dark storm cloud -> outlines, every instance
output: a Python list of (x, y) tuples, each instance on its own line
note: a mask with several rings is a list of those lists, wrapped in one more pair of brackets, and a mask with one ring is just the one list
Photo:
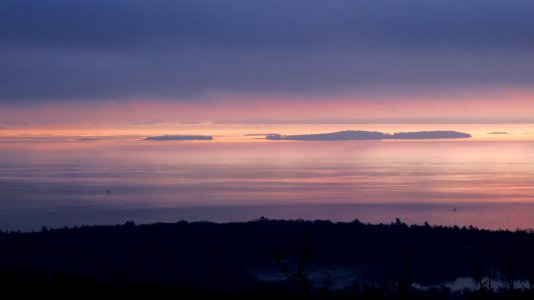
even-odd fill
[(534, 2), (485, 0), (463, 1), (437, 1), (417, 0), (395, 1), (380, 0), (358, 1), (279, 0), (263, 1), (242, 0), (146, 1), (23, 1), (17, 0), (0, 2), (0, 101), (7, 102), (58, 100), (156, 98), (187, 100), (201, 99), (209, 92), (304, 95), (382, 88), (408, 87), (414, 90), (498, 87), (528, 87), (534, 79)]

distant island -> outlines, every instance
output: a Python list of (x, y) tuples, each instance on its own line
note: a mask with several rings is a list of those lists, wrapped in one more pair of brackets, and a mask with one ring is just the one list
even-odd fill
[(496, 131), (494, 132), (490, 132), (487, 134), (492, 135), (504, 135), (508, 134), (508, 132), (500, 131)]
[(178, 141), (199, 140), (213, 140), (213, 136), (195, 135), (165, 135), (161, 136), (155, 136), (145, 137), (144, 140), (149, 141)]
[(398, 139), (446, 139), (471, 138), (471, 134), (453, 131), (429, 131), (407, 132), (400, 132), (392, 134), (375, 131), (347, 130), (343, 131), (328, 133), (313, 134), (295, 135), (286, 135), (274, 134), (266, 135), (266, 140), (289, 140), (312, 141), (332, 141), (355, 140), (375, 140)]

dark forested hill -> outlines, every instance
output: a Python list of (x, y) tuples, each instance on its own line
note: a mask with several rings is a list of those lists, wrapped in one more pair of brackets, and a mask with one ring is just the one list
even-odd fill
[(463, 277), (470, 277), (484, 289), (488, 289), (488, 279), (501, 290), (511, 283), (518, 292), (531, 281), (534, 267), (534, 234), (525, 232), (489, 231), (470, 228), (419, 226), (409, 226), (397, 220), (391, 224), (369, 225), (356, 221), (349, 223), (334, 223), (327, 221), (274, 221), (262, 219), (253, 222), (218, 224), (209, 222), (138, 225), (128, 222), (124, 225), (69, 228), (29, 233), (0, 233), (0, 270), (4, 284), (13, 287), (28, 282), (49, 286), (66, 278), (81, 285), (89, 284), (108, 287), (151, 285), (218, 291), (222, 293), (239, 293), (273, 285), (291, 282), (307, 285), (311, 289), (346, 290), (350, 286), (365, 286), (400, 292), (405, 284), (410, 291), (416, 287), (431, 287)]

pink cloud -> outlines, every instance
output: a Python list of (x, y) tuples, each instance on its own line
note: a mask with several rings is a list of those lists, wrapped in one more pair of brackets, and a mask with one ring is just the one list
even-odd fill
[(101, 124), (167, 122), (177, 123), (188, 121), (207, 121), (224, 120), (237, 121), (261, 119), (293, 120), (378, 119), (415, 119), (419, 118), (454, 119), (484, 118), (507, 119), (534, 117), (530, 112), (534, 111), (534, 91), (509, 89), (500, 91), (477, 93), (468, 91), (449, 95), (407, 97), (402, 95), (387, 94), (382, 96), (340, 95), (330, 98), (288, 98), (222, 94), (213, 94), (209, 100), (194, 102), (184, 102), (165, 100), (139, 100), (68, 104), (59, 102), (38, 104), (25, 107), (5, 106), (0, 108), (0, 118), (5, 126), (12, 124)]

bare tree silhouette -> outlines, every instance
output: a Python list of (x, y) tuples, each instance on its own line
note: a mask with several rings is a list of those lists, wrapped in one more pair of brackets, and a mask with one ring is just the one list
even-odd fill
[(297, 266), (293, 272), (288, 265), (283, 263), (280, 254), (273, 248), (269, 249), (270, 255), (274, 260), (276, 264), (279, 271), (290, 281), (298, 283), (303, 284), (308, 282), (308, 275), (305, 271), (309, 253), (308, 235), (308, 231), (307, 227), (304, 227), (302, 242), (300, 249), (299, 257)]

